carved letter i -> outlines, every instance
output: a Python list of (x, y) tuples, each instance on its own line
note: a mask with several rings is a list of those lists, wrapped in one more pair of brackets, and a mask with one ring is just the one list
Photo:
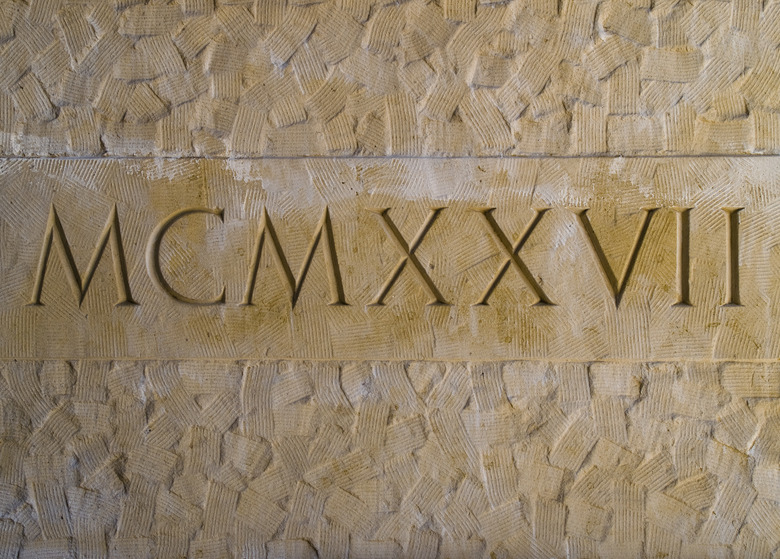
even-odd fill
[(690, 300), (690, 287), (689, 283), (690, 277), (690, 213), (692, 208), (678, 207), (671, 208), (677, 213), (677, 265), (676, 274), (677, 300), (673, 306), (692, 306)]
[(726, 263), (726, 300), (722, 306), (740, 306), (739, 287), (739, 218), (738, 213), (745, 208), (738, 207), (727, 207), (721, 209), (726, 213), (727, 225), (728, 253)]

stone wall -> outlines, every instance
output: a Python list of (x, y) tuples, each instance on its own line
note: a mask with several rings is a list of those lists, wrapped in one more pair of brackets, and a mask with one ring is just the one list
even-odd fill
[(465, 0), (374, 2), (370, 0), (293, 1), (271, 0), (182, 0), (175, 2), (125, 0), (60, 2), (53, 0), (3, 1), (0, 43), (0, 147), (5, 153), (23, 155), (106, 155), (249, 156), (334, 155), (622, 154), (775, 153), (780, 145), (780, 77), (780, 3), (745, 0), (648, 1), (515, 0), (508, 2)]
[(738, 362), (655, 363), (510, 361), (504, 362), (96, 361), (2, 362), (0, 388), (2, 446), (0, 450), (0, 549), (10, 557), (22, 546), (21, 556), (214, 557), (534, 557), (768, 557), (780, 544), (778, 497), (780, 452), (780, 368), (776, 363)]
[(298, 0), (0, 0), (0, 509), (0, 557), (499, 558), (780, 558), (780, 253), (776, 230), (780, 168), (772, 154), (780, 153), (780, 2), (748, 0), (563, 0), (318, 1)]

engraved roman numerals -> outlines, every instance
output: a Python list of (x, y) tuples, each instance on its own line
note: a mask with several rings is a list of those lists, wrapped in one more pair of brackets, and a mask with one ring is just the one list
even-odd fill
[(643, 215), (630, 252), (625, 262), (620, 278), (617, 277), (610, 265), (587, 215), (588, 208), (573, 210), (580, 223), (595, 257), (600, 271), (615, 301), (615, 306), (619, 307), (622, 297), (632, 271), (636, 263), (638, 254), (646, 235), (652, 216), (658, 208), (644, 208)]
[(721, 208), (726, 215), (727, 229), (727, 246), (726, 273), (726, 299), (722, 306), (741, 306), (739, 290), (739, 213), (745, 208), (735, 207)]
[(507, 257), (499, 268), (491, 281), (482, 294), (476, 305), (487, 305), (489, 298), (511, 265), (518, 271), (528, 287), (538, 299), (535, 305), (553, 305), (518, 254), (543, 216), (550, 208), (534, 209), (535, 214), (515, 244), (511, 244), (508, 238), (499, 226), (492, 214), (495, 208), (475, 208), (475, 210), (483, 215), (491, 231), (503, 249)]
[(216, 215), (222, 222), (224, 215), (222, 208), (208, 208), (192, 207), (179, 210), (169, 215), (155, 228), (150, 237), (147, 245), (146, 256), (147, 271), (152, 281), (157, 287), (177, 301), (195, 305), (211, 305), (225, 303), (225, 288), (223, 287), (220, 294), (216, 298), (209, 300), (202, 300), (191, 298), (178, 292), (168, 283), (163, 274), (160, 261), (160, 253), (162, 241), (165, 234), (177, 221), (191, 214), (209, 214)]
[(336, 250), (329, 210), (326, 206), (311, 240), (297, 279), (293, 275), (291, 269), (271, 220), (266, 209), (264, 207), (261, 223), (256, 240), (247, 285), (241, 305), (251, 305), (253, 298), (260, 259), (266, 237), (268, 237), (282, 280), (288, 285), (291, 295), (291, 303), (294, 308), (299, 297), (303, 284), (313, 260), (314, 254), (324, 235), (325, 239), (323, 244), (330, 280), (331, 301), (329, 305), (347, 305), (345, 298)]
[(676, 212), (676, 224), (677, 234), (676, 239), (677, 243), (676, 250), (676, 282), (677, 298), (674, 306), (691, 306), (690, 297), (690, 216), (692, 208), (680, 207), (673, 207), (672, 210)]
[(50, 211), (31, 298), (29, 305), (42, 305), (41, 299), (44, 279), (48, 266), (52, 245), (56, 241), (59, 257), (64, 266), (66, 275), (78, 299), (79, 307), (83, 302), (100, 260), (109, 242), (111, 247), (115, 280), (118, 296), (117, 305), (135, 305), (130, 289), (127, 266), (121, 235), (117, 208), (114, 204), (83, 277), (79, 272), (63, 227), (54, 205), (52, 204)]
[(390, 208), (370, 209), (381, 218), (382, 226), (390, 237), (394, 239), (404, 254), (400, 259), (389, 277), (375, 297), (371, 304), (377, 306), (384, 305), (384, 300), (392, 287), (398, 279), (408, 263), (412, 266), (422, 284), (430, 293), (432, 298), (427, 305), (448, 305), (444, 298), (414, 253), (419, 246), (439, 215), (446, 208), (431, 208), (425, 221), (411, 242), (408, 244), (388, 214)]
[[(541, 277), (530, 270), (520, 254), (544, 217), (559, 210), (545, 207), (535, 209), (518, 238), (508, 235), (495, 218), (495, 207), (477, 207), (444, 225), (438, 224), (445, 207), (431, 207), (411, 240), (404, 237), (391, 214), (398, 215), (389, 207), (361, 210), (374, 213), (391, 246), (400, 256), (374, 296), (363, 305), (385, 306), (395, 286), (405, 271), (428, 296), (428, 305), (440, 306), (451, 305), (439, 287), (443, 279), (438, 271), (422, 263), (416, 252), (425, 241), (431, 250), (448, 251), (456, 244), (461, 227), (481, 227), (500, 249), (500, 263), (492, 275), (470, 295), (461, 294), (460, 302), (486, 307), (507, 274), (517, 274), (535, 299), (534, 306), (556, 306), (544, 287), (544, 276), (552, 272), (542, 271)], [(240, 306), (250, 306), (266, 291), (258, 288), (261, 257), (264, 249), (271, 253), (279, 278), (289, 292), (291, 309), (297, 305), (318, 251), (322, 254), (330, 295), (325, 304), (336, 306), (348, 306), (337, 249), (338, 245), (329, 207), (325, 206), (311, 236), (287, 240), (295, 244), (310, 239), (296, 277), (267, 208), (263, 208), (248, 266)], [(135, 305), (131, 290), (117, 207), (112, 207), (83, 275), (79, 270), (59, 214), (52, 204), (46, 225), (29, 303), (35, 306), (42, 305), (44, 283), (53, 247), (79, 306), (83, 303), (106, 249), (110, 247), (117, 294), (117, 305)], [(633, 239), (627, 252), (616, 258), (623, 263), (619, 273), (602, 245), (602, 239), (611, 232), (600, 225), (598, 234), (589, 217), (588, 208), (571, 209), (568, 219), (588, 248), (576, 249), (592, 255), (593, 274), (599, 274), (617, 310), (632, 281), (632, 275), (643, 253), (643, 246), (657, 244), (659, 227), (651, 226), (660, 207), (640, 208), (633, 227)], [(218, 219), (220, 228), (226, 219), (223, 208), (186, 207), (169, 214), (150, 231), (145, 253), (145, 264), (152, 285), (175, 301), (191, 305), (222, 305), (228, 303), (225, 286), (215, 286), (216, 297), (196, 299), (174, 289), (167, 279), (161, 256), (161, 246), (168, 231), (181, 219)], [(691, 296), (691, 216), (698, 216), (694, 208), (672, 206), (664, 211), (673, 214), (676, 227), (674, 274), (665, 284), (673, 296), (672, 307), (693, 307), (695, 298)], [(725, 263), (723, 307), (740, 306), (740, 219), (743, 207), (722, 207), (717, 222), (725, 237), (723, 256)], [(470, 231), (457, 249), (460, 255), (473, 244), (474, 234)], [(349, 274), (361, 274), (368, 261), (357, 265), (348, 261)], [(550, 251), (558, 250), (557, 242), (550, 239)], [(477, 213), (478, 221), (468, 222), (469, 216)], [(362, 232), (357, 232), (358, 246)], [(440, 228), (429, 237), (434, 227)], [(451, 255), (441, 252), (445, 259)]]

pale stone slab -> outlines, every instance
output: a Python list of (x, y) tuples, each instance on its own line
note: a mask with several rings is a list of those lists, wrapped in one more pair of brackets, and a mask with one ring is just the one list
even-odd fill
[[(780, 4), (770, 1), (411, 0), (385, 3), (362, 0), (114, 0), (0, 0), (0, 154), (15, 156), (0, 161), (0, 557), (299, 557), (768, 558), (780, 555), (780, 349), (778, 345), (778, 162), (773, 158), (677, 158), (681, 155), (780, 154)], [(16, 159), (48, 155), (130, 157), (118, 160)], [(665, 159), (578, 159), (584, 155), (673, 155)], [(575, 156), (547, 159), (456, 159), (465, 156)], [(192, 156), (263, 160), (192, 160)]]
[(33, 0), (3, 2), (0, 23), (0, 153), (20, 155), (159, 155), (182, 156), (425, 155), (778, 153), (780, 149), (779, 72), (780, 11), (774, 2), (693, 0), (688, 2), (610, 1), (447, 0), (376, 3), (365, 0), (292, 1), (262, 0), (160, 2), (87, 0), (64, 3)]
[[(780, 216), (780, 166), (774, 158), (374, 159), (313, 158), (227, 161), (189, 160), (2, 160), (0, 178), (2, 249), (0, 253), (0, 356), (8, 358), (163, 358), (512, 359), (627, 360), (774, 359), (780, 357), (777, 232), (773, 224)], [(763, 394), (771, 379), (732, 388), (746, 396)]]
[[(7, 557), (70, 556), (195, 557), (548, 557), (750, 557), (769, 557), (780, 545), (778, 390), (746, 393), (752, 378), (779, 370), (752, 363), (553, 363), (548, 361), (474, 362), (134, 360), (39, 361), (0, 361), (0, 544)], [(628, 382), (605, 383), (605, 379), (629, 379), (642, 389), (631, 389)]]

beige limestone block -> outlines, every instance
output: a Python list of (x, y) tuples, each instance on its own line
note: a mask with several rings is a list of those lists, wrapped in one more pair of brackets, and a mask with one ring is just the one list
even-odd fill
[[(19, 155), (84, 155), (82, 142), (59, 143), (56, 131), (68, 123), (67, 111), (96, 106), (95, 92), (121, 89), (105, 83), (111, 76), (138, 93), (128, 110), (122, 97), (103, 97), (100, 110), (117, 123), (160, 122), (178, 106), (187, 105), (183, 118), (168, 120), (166, 135), (155, 135), (151, 128), (115, 134), (99, 120), (82, 124), (81, 134), (97, 138), (88, 153), (114, 156), (219, 154), (224, 155), (436, 155), (442, 152), (442, 140), (419, 140), (428, 118), (451, 125), (461, 139), (454, 146), (454, 155), (549, 154), (553, 155), (620, 154), (777, 153), (778, 145), (769, 116), (778, 110), (777, 9), (747, 0), (726, 4), (711, 0), (698, 0), (690, 4), (607, 1), (600, 2), (492, 1), (454, 0), (437, 4), (419, 0), (399, 5), (350, 0), (283, 2), (184, 0), (172, 3), (120, 2), (83, 2), (65, 6), (42, 0), (23, 7), (4, 2), (0, 37), (0, 93), (13, 97), (14, 110), (5, 116), (3, 153)], [(224, 109), (198, 77), (233, 79), (231, 102), (246, 106), (262, 98), (295, 106), (264, 107), (254, 127), (281, 127), (271, 143), (251, 136), (241, 127), (218, 127), (219, 146), (203, 135), (203, 123), (220, 122)], [(352, 113), (359, 122), (383, 121), (383, 129), (355, 142), (348, 126), (327, 126), (343, 109), (344, 85), (387, 97), (388, 114)], [(539, 125), (538, 118), (519, 118), (533, 104), (556, 105), (564, 126)], [(681, 115), (689, 106), (698, 129), (693, 143), (687, 126), (661, 125), (670, 113)], [(742, 118), (721, 122), (711, 114), (734, 113), (724, 97), (737, 96)], [(295, 123), (311, 124), (306, 133), (327, 137), (322, 142), (301, 142)], [(34, 138), (26, 126), (57, 123)], [(545, 135), (544, 143), (528, 138)]]
[[(0, 217), (4, 229), (2, 315), (6, 329), (0, 349), (6, 358), (171, 358), (210, 357), (470, 359), (663, 360), (724, 359), (721, 386), (739, 398), (776, 398), (780, 393), (775, 365), (744, 365), (738, 361), (778, 357), (775, 308), (773, 209), (776, 170), (769, 159), (691, 159), (667, 163), (664, 159), (513, 161), (360, 160), (352, 159), (273, 161), (80, 161), (6, 160), (0, 182), (4, 203)], [(590, 378), (578, 367), (560, 368), (560, 406), (568, 412), (592, 403), (597, 429), (623, 441), (625, 428), (615, 423), (639, 393), (634, 371), (617, 363), (594, 368)], [(696, 417), (724, 401), (699, 383), (685, 380), (677, 393), (661, 393), (642, 404)], [(741, 448), (750, 443), (756, 418), (736, 401), (723, 417), (722, 441)], [(429, 398), (443, 402), (453, 397), (433, 392)], [(612, 189), (622, 189), (621, 199), (604, 195)], [(523, 397), (514, 387), (509, 400)]]
[(780, 125), (779, 6), (750, 0), (475, 1), (261, 0), (96, 1), (0, 1), (0, 298), (0, 556), (7, 557), (666, 557), (776, 557), (780, 552), (780, 447), (776, 220)]

